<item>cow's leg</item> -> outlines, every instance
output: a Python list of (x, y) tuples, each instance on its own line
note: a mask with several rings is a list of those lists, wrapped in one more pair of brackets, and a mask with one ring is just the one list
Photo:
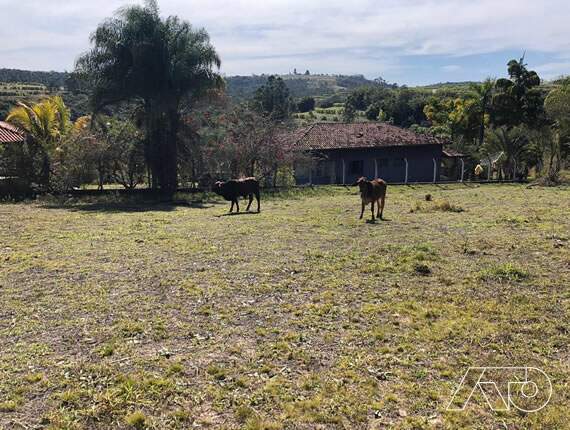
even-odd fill
[(362, 219), (363, 217), (363, 216), (365, 209), (366, 204), (363, 199), (362, 204), (362, 205), (360, 217), (359, 219)]
[(372, 221), (376, 220), (375, 219), (374, 208), (375, 201), (373, 199), (371, 203), (371, 207)]
[(249, 197), (249, 201), (248, 205), (246, 209), (246, 211), (249, 211), (253, 200), (253, 194), (249, 194), (248, 197)]
[(239, 208), (239, 200), (238, 202), (239, 198), (237, 196), (235, 199), (235, 202), (237, 210), (236, 212), (239, 213), (240, 209)]
[(231, 203), (230, 213), (234, 212), (233, 211), (234, 204), (234, 200), (232, 200)]
[(381, 198), (380, 211), (379, 219), (383, 219), (383, 211), (385, 203), (385, 196)]
[(255, 193), (255, 197), (257, 201), (257, 212), (260, 213), (260, 195), (259, 190), (256, 190)]

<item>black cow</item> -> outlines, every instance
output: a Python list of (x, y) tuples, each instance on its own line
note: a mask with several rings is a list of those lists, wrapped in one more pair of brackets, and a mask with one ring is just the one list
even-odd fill
[(249, 197), (249, 203), (245, 211), (249, 211), (254, 195), (257, 201), (257, 212), (260, 213), (260, 189), (258, 180), (252, 177), (248, 178), (238, 179), (233, 179), (226, 182), (220, 181), (215, 183), (213, 191), (217, 194), (221, 196), (226, 200), (232, 202), (230, 210), (230, 214), (233, 212), (234, 202), (237, 208), (237, 212), (239, 212), (239, 205), (238, 201), (239, 197)]

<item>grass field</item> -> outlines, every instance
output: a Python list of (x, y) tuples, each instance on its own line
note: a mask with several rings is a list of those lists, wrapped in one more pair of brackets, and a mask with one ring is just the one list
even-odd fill
[[(261, 214), (224, 216), (230, 205), (206, 198), (176, 206), (50, 201), (0, 205), (0, 429), (36, 428), (69, 429), (151, 428), (300, 429), (326, 428), (473, 429), (564, 429), (570, 421), (570, 188), (529, 188), (519, 185), (389, 187), (384, 221), (369, 223), (358, 219), (360, 201), (355, 189), (328, 187), (274, 196), (263, 201)], [(539, 413), (492, 412), (480, 398), (475, 398), (463, 413), (445, 411), (452, 393), (469, 366), (535, 366), (545, 371), (553, 382), (553, 397)]]

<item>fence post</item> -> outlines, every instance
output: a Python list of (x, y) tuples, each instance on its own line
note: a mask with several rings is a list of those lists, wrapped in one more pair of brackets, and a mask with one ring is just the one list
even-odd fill
[(460, 158), (461, 164), (461, 178), (460, 182), (464, 182), (465, 163), (464, 162), (463, 158)]
[(408, 182), (408, 162), (407, 158), (404, 158), (405, 166), (405, 184), (409, 183)]
[(436, 183), (437, 170), (437, 166), (436, 159), (434, 158), (432, 158), (433, 164), (433, 183)]
[(375, 179), (378, 178), (378, 165), (376, 157), (374, 160), (374, 171), (375, 169), (374, 177)]
[(345, 165), (345, 161), (346, 160), (342, 159), (342, 184), (345, 185), (346, 183), (346, 178)]

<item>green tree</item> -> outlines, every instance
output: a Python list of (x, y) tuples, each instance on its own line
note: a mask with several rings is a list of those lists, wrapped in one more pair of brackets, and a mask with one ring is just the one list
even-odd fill
[(550, 179), (556, 182), (562, 165), (563, 151), (564, 147), (568, 148), (570, 139), (570, 80), (567, 80), (558, 88), (553, 89), (545, 99), (545, 109), (548, 115), (554, 122), (554, 134), (550, 140), (548, 174)]
[(423, 110), (428, 100), (428, 96), (424, 92), (417, 91), (404, 87), (391, 91), (381, 104), (382, 109), (389, 121), (398, 126), (407, 128), (414, 124), (420, 124), (425, 121), (425, 116)]
[(6, 121), (24, 130), (29, 135), (26, 144), (26, 157), (28, 161), (22, 176), (26, 177), (32, 182), (36, 182), (45, 188), (49, 188), (50, 182), (51, 164), (56, 152), (60, 149), (60, 145), (71, 129), (73, 125), (70, 119), (70, 113), (60, 96), (45, 99), (34, 105), (20, 103), (8, 113)]
[(265, 84), (258, 88), (253, 99), (253, 108), (260, 114), (269, 118), (273, 121), (283, 121), (289, 119), (291, 108), (291, 101), (288, 88), (284, 80), (280, 77), (270, 76)]
[(381, 109), (380, 108), (377, 104), (371, 104), (367, 109), (365, 113), (366, 118), (371, 121), (374, 121), (378, 120), (380, 113)]
[(524, 126), (512, 127), (502, 126), (500, 127), (488, 130), (485, 143), (481, 149), (481, 153), (485, 155), (497, 154), (503, 152), (502, 165), (505, 176), (516, 180), (518, 172), (523, 172), (524, 163), (528, 154), (529, 148), (529, 134), (528, 129)]
[(129, 6), (121, 9), (114, 17), (103, 22), (91, 36), (92, 50), (81, 57), (76, 64), (77, 73), (88, 78), (92, 89), (91, 100), (93, 112), (98, 113), (106, 106), (134, 100), (141, 101), (146, 135), (145, 156), (151, 172), (151, 185), (168, 197), (176, 190), (178, 182), (178, 153), (177, 142), (181, 113), (184, 104), (188, 107), (209, 90), (221, 88), (224, 82), (215, 69), (219, 69), (221, 63), (205, 29), (194, 29), (189, 23), (174, 16), (161, 19), (156, 1), (147, 0), (144, 6)]
[(440, 135), (442, 130), (448, 129), (448, 137), (455, 140), (461, 140), (465, 142), (472, 142), (476, 135), (479, 128), (480, 117), (475, 99), (458, 97), (454, 99), (448, 98), (441, 99), (433, 96), (424, 107), (424, 113), (426, 117), (432, 124), (432, 128), (437, 127)]
[(300, 100), (297, 107), (298, 107), (299, 112), (303, 113), (308, 112), (314, 110), (315, 106), (315, 99), (312, 97), (304, 97), (304, 98)]
[(348, 122), (349, 123), (354, 121), (357, 113), (355, 108), (353, 104), (347, 101), (344, 108), (342, 116), (344, 122)]
[(489, 119), (488, 113), (491, 105), (492, 95), (495, 85), (495, 79), (488, 78), (481, 83), (471, 84), (470, 88), (472, 93), (472, 96), (476, 102), (475, 106), (477, 115), (479, 116), (479, 146), (483, 145), (485, 133), (485, 129)]
[(490, 113), (493, 124), (497, 126), (503, 126), (513, 127), (521, 125), (527, 125), (532, 128), (540, 125), (543, 118), (544, 109), (543, 106), (544, 102), (542, 94), (539, 88), (541, 81), (538, 75), (535, 71), (528, 70), (523, 57), (519, 60), (511, 60), (508, 64), (508, 70), (509, 78), (498, 79), (495, 84), (495, 91), (492, 97)]

